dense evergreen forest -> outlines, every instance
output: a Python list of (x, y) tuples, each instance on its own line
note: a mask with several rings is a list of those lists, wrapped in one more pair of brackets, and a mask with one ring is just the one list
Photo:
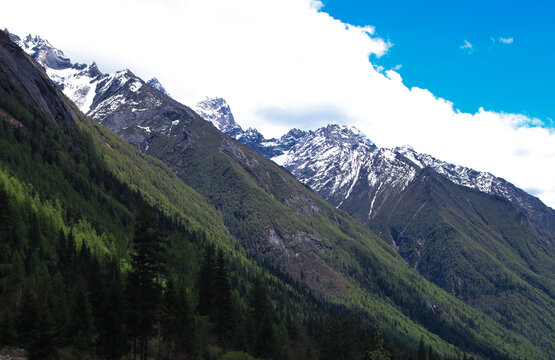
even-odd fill
[[(449, 353), (433, 348), (422, 335), (418, 345), (387, 337), (368, 313), (334, 303), (312, 291), (271, 264), (253, 259), (223, 227), (220, 215), (157, 160), (138, 152), (79, 113), (4, 34), (0, 33), (0, 168), (0, 354), (38, 359), (401, 359), (433, 360), (446, 358), (465, 359), (473, 357), (459, 350)], [(505, 352), (482, 344), (478, 347), (468, 330), (429, 321), (440, 332), (450, 333), (463, 348), (474, 349), (489, 358), (503, 358)], [(424, 308), (422, 303), (409, 303), (410, 294), (403, 294), (394, 284), (384, 283), (381, 287), (404, 302), (407, 312), (417, 313)], [(427, 313), (419, 313), (420, 321), (425, 324)]]
[[(173, 228), (171, 221), (167, 221), (163, 232), (152, 210), (144, 207), (138, 211), (135, 221), (132, 252), (127, 266), (123, 266), (122, 259), (101, 255), (90, 248), (86, 241), (77, 239), (93, 235), (62, 226), (57, 233), (51, 224), (56, 211), (36, 198), (27, 197), (24, 189), (14, 187), (14, 179), (4, 178), (0, 190), (3, 206), (0, 211), (0, 228), (2, 251), (1, 299), (2, 303), (0, 341), (6, 353), (23, 348), (30, 359), (79, 359), (88, 358), (119, 359), (126, 355), (134, 359), (163, 358), (249, 359), (254, 358), (279, 359), (395, 359), (399, 358), (438, 359), (431, 347), (426, 348), (422, 341), (417, 353), (403, 352), (392, 344), (385, 344), (380, 331), (370, 332), (365, 325), (340, 309), (329, 311), (325, 318), (309, 318), (300, 323), (284, 304), (270, 299), (265, 281), (257, 277), (252, 280), (245, 294), (234, 295), (224, 252), (211, 244), (206, 244), (196, 278), (187, 270), (197, 264), (186, 264), (186, 259), (169, 253), (169, 248), (178, 241), (194, 247), (202, 242), (202, 234), (189, 233), (184, 229)], [(28, 200), (20, 202), (5, 189), (10, 185)], [(175, 231), (173, 238), (166, 235), (171, 231)]]

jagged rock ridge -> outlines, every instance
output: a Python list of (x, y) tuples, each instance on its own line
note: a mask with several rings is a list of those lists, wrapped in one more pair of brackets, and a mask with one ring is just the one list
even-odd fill
[[(404, 190), (415, 178), (422, 168), (429, 167), (456, 184), (507, 199), (544, 225), (554, 227), (555, 212), (544, 204), (537, 198), (528, 194), (507, 181), (490, 173), (477, 171), (469, 168), (444, 162), (429, 155), (417, 152), (409, 146), (398, 147), (391, 149), (377, 147), (363, 134), (354, 127), (335, 125), (329, 125), (314, 131), (305, 131), (294, 129), (278, 139), (265, 139), (255, 128), (244, 131), (236, 131), (242, 128), (234, 122), (234, 131), (227, 132), (228, 127), (217, 127), (231, 136), (244, 143), (288, 169), (293, 175), (334, 205), (347, 211), (363, 221), (367, 221), (375, 216), (386, 199)], [(226, 103), (225, 113), (219, 113), (221, 106), (210, 106), (225, 103), (224, 99), (208, 99), (202, 102), (203, 111), (198, 113), (216, 125), (224, 118), (229, 117), (229, 107)]]

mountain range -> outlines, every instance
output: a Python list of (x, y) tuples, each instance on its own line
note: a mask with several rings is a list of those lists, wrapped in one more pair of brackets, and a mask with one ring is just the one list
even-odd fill
[(555, 294), (554, 252), (555, 238), (555, 212), (539, 200), (508, 182), (491, 174), (447, 163), (426, 154), (422, 154), (407, 146), (392, 149), (380, 148), (354, 127), (331, 125), (312, 131), (293, 129), (279, 139), (266, 139), (255, 129), (244, 130), (232, 120), (231, 111), (223, 99), (207, 99), (196, 105), (197, 112), (220, 129), (286, 168), (299, 180), (336, 207), (345, 211), (367, 225), (376, 233), (393, 246), (409, 265), (438, 286), (496, 318), (511, 328), (523, 328), (523, 318), (533, 319), (531, 327), (542, 326), (547, 333), (552, 327), (540, 313), (521, 306), (523, 298), (531, 296), (536, 304), (552, 302)]
[[(39, 37), (20, 38), (11, 34), (11, 39), (43, 66), (49, 77), (80, 110), (145, 153), (161, 159), (178, 178), (197, 192), (221, 217), (222, 227), (248, 253), (309, 287), (315, 293), (360, 312), (379, 324), (388, 336), (415, 346), (423, 330), (428, 341), (444, 353), (453, 353), (453, 346), (487, 357), (496, 357), (512, 348), (523, 356), (543, 358), (553, 353), (554, 293), (554, 211), (515, 186), (490, 174), (446, 163), (407, 147), (380, 149), (363, 134), (351, 127), (332, 125), (313, 131), (292, 130), (279, 139), (266, 139), (255, 129), (244, 130), (236, 123), (229, 106), (220, 98), (204, 100), (191, 109), (172, 99), (156, 79), (145, 82), (128, 70), (103, 75), (95, 65), (74, 64), (57, 49)], [(178, 209), (182, 204), (169, 201)], [(136, 181), (121, 173), (131, 183)], [(498, 353), (493, 348), (506, 349)]]

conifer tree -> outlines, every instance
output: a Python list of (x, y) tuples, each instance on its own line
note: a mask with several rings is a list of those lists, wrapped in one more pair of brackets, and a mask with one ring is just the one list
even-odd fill
[(50, 295), (47, 290), (41, 295), (41, 301), (36, 302), (36, 318), (31, 329), (27, 347), (29, 358), (29, 360), (43, 360), (56, 359), (55, 339), (56, 335), (55, 324), (49, 299)]
[(335, 316), (330, 316), (326, 321), (322, 330), (320, 352), (320, 356), (321, 360), (326, 360), (339, 359), (342, 355), (342, 351), (339, 340), (341, 339), (339, 328), (340, 330), (340, 324), (339, 319)]
[(174, 283), (172, 276), (167, 281), (163, 304), (164, 320), (163, 324), (166, 338), (172, 345), (175, 355), (184, 354), (193, 357), (197, 354), (198, 350), (196, 326), (196, 320), (185, 289), (181, 282)]
[(0, 251), (0, 263), (7, 261), (9, 252), (8, 252), (11, 248), (15, 248), (14, 244), (9, 241), (9, 237), (11, 233), (12, 224), (13, 220), (13, 216), (11, 208), (10, 199), (6, 190), (3, 184), (0, 184)]
[(231, 340), (235, 329), (231, 291), (228, 274), (222, 250), (219, 250), (216, 262), (214, 281), (214, 319), (215, 331), (218, 335), (220, 339), (227, 342)]
[(156, 228), (155, 219), (146, 207), (143, 207), (136, 217), (134, 240), (134, 250), (131, 261), (132, 268), (129, 274), (128, 289), (127, 294), (129, 306), (128, 320), (133, 340), (133, 353), (135, 358), (138, 350), (141, 360), (146, 360), (148, 351), (148, 338), (151, 334), (159, 313), (162, 295), (161, 278), (165, 272), (164, 250), (165, 246), (165, 237)]
[(428, 345), (427, 354), (428, 360), (434, 360), (438, 359), (438, 356), (435, 354), (431, 345)]
[(94, 320), (89, 299), (89, 296), (86, 281), (81, 275), (78, 279), (72, 292), (72, 310), (70, 316), (71, 328), (71, 337), (73, 346), (79, 351), (84, 353), (88, 353), (92, 350), (94, 330)]
[(339, 341), (342, 355), (341, 359), (352, 359), (356, 357), (355, 355), (358, 349), (357, 336), (358, 338), (357, 329), (353, 320), (349, 315), (343, 317), (340, 326), (340, 336)]
[(28, 348), (30, 344), (29, 343), (31, 339), (31, 333), (35, 325), (35, 322), (37, 318), (37, 303), (34, 295), (27, 287), (23, 294), (21, 303), (18, 310), (16, 325), (16, 329), (18, 334), (19, 340), (19, 344), (24, 348)]
[(99, 332), (98, 351), (101, 356), (108, 360), (113, 360), (120, 359), (127, 349), (127, 343), (124, 328), (124, 302), (123, 287), (121, 279), (121, 273), (117, 261), (112, 261), (108, 270), (108, 278), (106, 282), (108, 287), (103, 300), (99, 317)]
[(266, 287), (260, 278), (256, 278), (253, 283), (250, 294), (249, 299), (251, 310), (251, 316), (253, 320), (254, 328), (254, 353), (256, 356), (270, 358), (276, 355), (277, 350), (277, 341), (272, 311), (271, 303), (267, 293)]
[(214, 308), (214, 299), (215, 277), (215, 266), (216, 268), (215, 250), (214, 245), (208, 244), (205, 249), (205, 253), (201, 265), (197, 286), (199, 294), (198, 313), (205, 316), (212, 314)]
[(390, 360), (391, 356), (389, 352), (385, 347), (381, 329), (378, 329), (372, 337), (372, 350), (366, 353), (364, 359), (367, 360)]

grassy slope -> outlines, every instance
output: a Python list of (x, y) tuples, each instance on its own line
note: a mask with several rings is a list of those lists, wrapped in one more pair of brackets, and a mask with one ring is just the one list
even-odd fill
[(552, 327), (555, 322), (554, 277), (555, 262), (548, 238), (536, 231), (534, 225), (529, 223), (525, 215), (506, 200), (457, 186), (430, 172), (422, 174), (400, 197), (389, 202), (370, 226), (396, 242), (403, 257), (425, 277), (484, 312), (506, 327), (522, 334), (549, 353), (555, 352), (555, 338)]

